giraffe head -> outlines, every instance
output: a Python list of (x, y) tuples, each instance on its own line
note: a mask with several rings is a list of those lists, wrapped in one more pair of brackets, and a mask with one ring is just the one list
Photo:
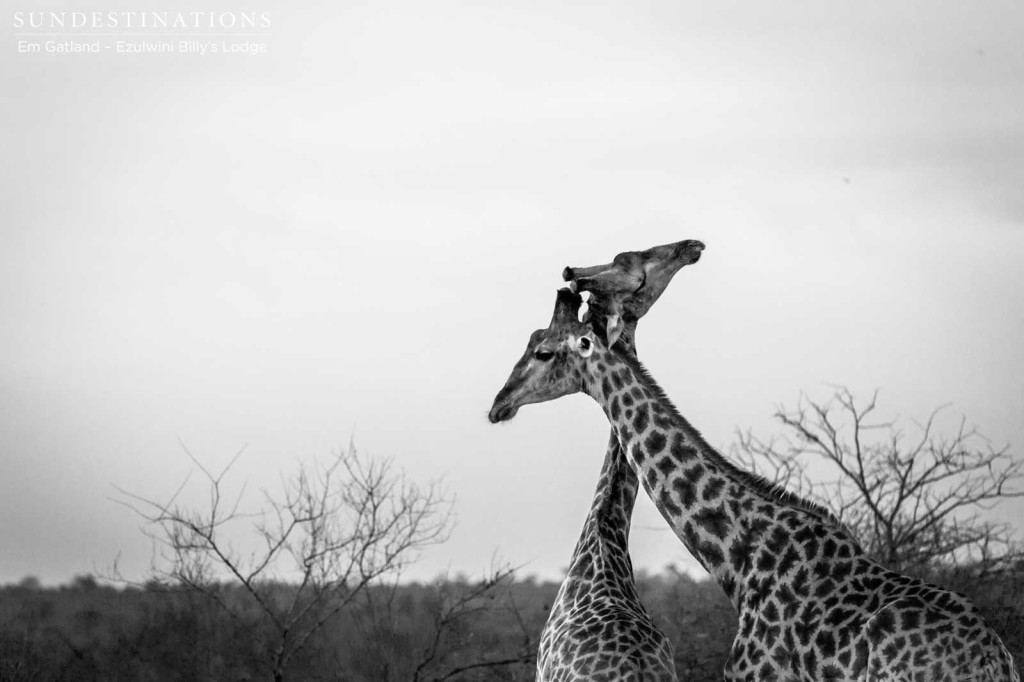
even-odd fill
[(488, 416), (492, 423), (510, 420), (522, 405), (548, 401), (583, 390), (587, 363), (597, 351), (603, 352), (607, 348), (588, 323), (578, 321), (578, 314), (582, 301), (581, 296), (567, 288), (558, 290), (553, 316), (548, 328), (535, 331), (530, 337), (526, 351), (514, 367), (506, 383), (496, 397)]
[(587, 267), (566, 267), (562, 274), (564, 280), (570, 282), (570, 288), (576, 292), (590, 292), (591, 296), (585, 321), (592, 321), (595, 328), (603, 331), (609, 346), (613, 346), (622, 334), (626, 349), (631, 349), (636, 323), (651, 307), (665, 290), (673, 277), (681, 268), (698, 260), (705, 246), (699, 240), (683, 240), (675, 243), (658, 246), (646, 250), (619, 253), (611, 263)]
[[(495, 399), (488, 418), (494, 423), (511, 419), (522, 405), (547, 401), (583, 390), (588, 366), (596, 364), (596, 356), (604, 355), (618, 340), (620, 350), (629, 354), (634, 353), (634, 334), (637, 321), (649, 310), (681, 268), (698, 260), (705, 245), (698, 240), (683, 240), (641, 251), (619, 253), (609, 264), (588, 267), (564, 268), (563, 278), (570, 282), (570, 288), (558, 291), (554, 313), (548, 328), (534, 332), (523, 356), (515, 366), (506, 384)], [(581, 302), (580, 291), (589, 292), (588, 310), (582, 323), (577, 319)]]

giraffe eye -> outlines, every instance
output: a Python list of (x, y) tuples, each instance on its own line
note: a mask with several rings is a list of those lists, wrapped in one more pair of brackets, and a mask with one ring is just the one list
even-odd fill
[(593, 344), (590, 338), (586, 336), (579, 338), (577, 349), (582, 357), (589, 357), (593, 351)]
[(534, 352), (534, 356), (537, 360), (546, 362), (551, 359), (554, 355), (552, 351), (539, 350)]

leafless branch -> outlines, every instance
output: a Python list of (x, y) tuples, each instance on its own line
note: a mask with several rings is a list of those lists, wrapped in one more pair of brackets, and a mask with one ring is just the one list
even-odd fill
[[(326, 465), (299, 466), (293, 478), (283, 480), (283, 490), (279, 497), (263, 490), (263, 508), (256, 514), (244, 514), (245, 484), (236, 495), (228, 496), (226, 483), (243, 452), (239, 451), (222, 470), (214, 474), (182, 445), (206, 485), (207, 503), (203, 508), (189, 508), (179, 502), (186, 480), (165, 503), (116, 487), (116, 502), (130, 509), (146, 523), (144, 531), (161, 549), (152, 562), (153, 577), (204, 595), (239, 623), (252, 628), (251, 620), (242, 617), (256, 605), (264, 624), (270, 625), (274, 640), (266, 642), (267, 664), (275, 680), (283, 680), (289, 662), (327, 622), (351, 605), (355, 597), (415, 560), (422, 548), (446, 540), (451, 528), (451, 502), (438, 481), (421, 487), (405, 478), (389, 460), (376, 460), (360, 454), (353, 446), (339, 453)], [(243, 557), (230, 542), (240, 522), (250, 521), (250, 533), (260, 541), (259, 549)], [(224, 580), (241, 588), (250, 603), (225, 598)]]
[[(882, 562), (899, 569), (918, 569), (939, 564), (978, 562), (982, 568), (1018, 551), (1011, 527), (983, 520), (979, 513), (1008, 498), (1024, 496), (1024, 461), (1014, 461), (1007, 447), (996, 449), (962, 417), (951, 431), (938, 426), (948, 406), (940, 406), (920, 422), (913, 422), (914, 437), (909, 439), (895, 420), (883, 421), (876, 418), (878, 390), (867, 401), (858, 401), (847, 387), (833, 386), (833, 395), (827, 401), (815, 401), (802, 393), (794, 410), (779, 406), (775, 415), (785, 432), (764, 442), (749, 432), (739, 432), (733, 455), (769, 479), (831, 508), (862, 543), (866, 550)], [(832, 476), (810, 476), (814, 459), (823, 464)]]

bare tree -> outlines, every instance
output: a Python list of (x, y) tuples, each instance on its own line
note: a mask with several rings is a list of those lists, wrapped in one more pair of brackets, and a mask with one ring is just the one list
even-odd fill
[[(204, 594), (262, 643), (266, 665), (275, 682), (283, 682), (290, 660), (306, 646), (312, 636), (372, 585), (398, 572), (416, 558), (420, 548), (445, 541), (451, 528), (451, 503), (437, 481), (420, 487), (395, 470), (390, 460), (372, 460), (351, 446), (325, 465), (299, 466), (295, 477), (285, 481), (280, 497), (263, 491), (264, 508), (253, 515), (240, 511), (244, 491), (228, 497), (224, 480), (238, 459), (238, 454), (219, 474), (213, 474), (185, 450), (203, 476), (208, 490), (208, 504), (201, 509), (189, 509), (176, 502), (185, 483), (167, 503), (160, 503), (120, 489), (120, 501), (148, 522), (147, 534), (162, 548), (153, 561), (153, 577)], [(246, 555), (234, 550), (225, 529), (240, 522), (249, 524), (260, 548)], [(249, 614), (258, 613), (258, 628)], [(237, 599), (238, 587), (246, 598)]]
[[(494, 670), (501, 667), (535, 663), (536, 657), (536, 644), (514, 598), (507, 588), (514, 578), (515, 568), (505, 566), (493, 570), (488, 576), (474, 583), (445, 580), (437, 583), (437, 607), (434, 612), (432, 635), (423, 648), (411, 682), (442, 682), (459, 678), (470, 671)], [(458, 654), (458, 643), (452, 641), (452, 633), (460, 624), (483, 612), (491, 616), (504, 615), (514, 620), (516, 637), (505, 637), (500, 650), (497, 646), (495, 654), (479, 660), (469, 660)]]
[[(988, 570), (1017, 557), (1011, 525), (986, 520), (981, 514), (1004, 500), (1024, 495), (1024, 462), (1013, 460), (1006, 447), (995, 449), (975, 428), (968, 428), (963, 418), (950, 430), (940, 429), (936, 422), (945, 408), (936, 408), (924, 422), (914, 422), (908, 433), (896, 420), (884, 421), (876, 417), (877, 390), (868, 401), (858, 401), (847, 387), (836, 387), (832, 398), (819, 403), (802, 394), (794, 411), (779, 407), (774, 416), (785, 428), (784, 434), (764, 442), (749, 432), (740, 432), (734, 454), (755, 470), (832, 509), (872, 557), (897, 570), (918, 571), (931, 567), (973, 564)], [(813, 460), (827, 465), (824, 477), (810, 475)]]
[(470, 580), (463, 576), (441, 576), (427, 585), (415, 587), (419, 595), (415, 604), (401, 596), (410, 586), (400, 590), (397, 583), (367, 591), (351, 614), (361, 636), (357, 673), (380, 682), (439, 682), (463, 679), (532, 679), (536, 655), (535, 630), (525, 621), (512, 590), (516, 568), (501, 564), (479, 580)]

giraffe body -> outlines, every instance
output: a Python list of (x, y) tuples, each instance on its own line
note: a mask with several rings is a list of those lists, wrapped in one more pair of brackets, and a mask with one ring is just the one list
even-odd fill
[[(1019, 682), (1010, 654), (966, 597), (889, 570), (869, 559), (846, 529), (823, 508), (800, 499), (729, 462), (706, 443), (677, 410), (636, 359), (608, 345), (597, 329), (575, 321), (575, 314), (556, 315), (548, 329), (535, 332), (523, 360), (519, 361), (491, 410), (492, 421), (511, 418), (520, 404), (550, 400), (583, 390), (601, 406), (646, 491), (680, 540), (726, 591), (738, 613), (739, 629), (725, 668), (725, 679), (755, 682), (939, 682), (965, 680)], [(572, 311), (579, 306), (578, 296), (562, 289), (557, 305)], [(545, 349), (545, 362), (533, 360), (537, 346)]]

